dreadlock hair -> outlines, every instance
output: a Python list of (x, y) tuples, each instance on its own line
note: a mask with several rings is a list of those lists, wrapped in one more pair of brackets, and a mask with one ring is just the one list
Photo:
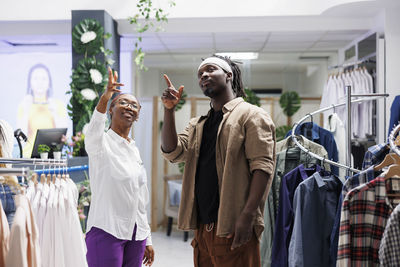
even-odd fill
[(238, 65), (236, 64), (241, 64), (241, 62), (236, 61), (232, 61), (229, 57), (217, 55), (215, 54), (211, 57), (216, 57), (221, 59), (225, 61), (231, 66), (233, 74), (232, 87), (234, 94), (235, 92), (236, 97), (246, 97), (246, 94), (243, 87), (242, 79), (241, 75), (241, 71)]

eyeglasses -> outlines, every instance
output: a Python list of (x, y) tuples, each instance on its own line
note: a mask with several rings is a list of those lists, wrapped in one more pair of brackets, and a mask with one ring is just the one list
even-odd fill
[(140, 105), (136, 104), (138, 103), (133, 103), (125, 101), (126, 100), (122, 100), (118, 102), (121, 106), (126, 107), (131, 107), (132, 109), (136, 109), (140, 108)]

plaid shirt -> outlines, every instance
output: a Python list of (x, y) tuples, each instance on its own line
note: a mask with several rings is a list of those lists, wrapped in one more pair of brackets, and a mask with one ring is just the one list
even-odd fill
[(389, 146), (387, 146), (387, 143), (381, 143), (383, 144), (378, 144), (370, 147), (366, 153), (365, 152), (362, 168), (364, 170), (383, 161), (384, 157), (388, 154), (390, 150)]
[(342, 190), (342, 196), (344, 200), (348, 192), (357, 187), (360, 185), (367, 183), (371, 181), (376, 178), (375, 177), (374, 166), (370, 166), (367, 170), (362, 171), (347, 179), (344, 184)]
[(379, 251), (379, 258), (381, 266), (398, 266), (400, 263), (400, 205), (397, 206), (391, 215), (387, 223), (380, 246)]
[(370, 182), (354, 189), (347, 194), (343, 202), (341, 215), (338, 252), (337, 261), (337, 266), (379, 266), (379, 256), (378, 254), (380, 242), (389, 216), (393, 208), (386, 195), (386, 185), (384, 177), (378, 177)]

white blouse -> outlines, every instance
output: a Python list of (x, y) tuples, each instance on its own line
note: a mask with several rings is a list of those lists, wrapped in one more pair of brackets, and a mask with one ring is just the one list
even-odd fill
[(146, 245), (151, 245), (150, 228), (148, 222), (145, 208), (148, 202), (147, 178), (145, 172), (144, 166), (140, 157), (139, 151), (133, 140), (129, 141), (120, 136), (111, 129), (105, 132), (105, 125), (107, 118), (106, 114), (100, 113), (95, 109), (88, 127), (85, 138), (85, 148), (89, 156), (89, 172), (91, 191), (91, 204), (88, 217), (87, 228), (88, 233), (93, 226), (99, 228), (119, 239), (131, 241), (135, 224), (137, 224), (136, 240), (143, 240), (147, 238)]

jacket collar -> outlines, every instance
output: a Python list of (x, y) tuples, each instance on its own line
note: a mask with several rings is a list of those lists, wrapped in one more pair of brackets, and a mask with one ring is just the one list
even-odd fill
[(302, 123), (300, 126), (296, 128), (296, 132), (295, 133), (296, 135), (300, 135), (300, 134), (305, 136), (306, 127), (309, 127), (312, 123), (312, 140), (316, 140), (320, 139), (319, 131), (319, 127), (317, 124), (309, 122), (304, 122), (306, 123)]
[[(244, 102), (244, 99), (241, 97), (237, 97), (230, 101), (225, 104), (222, 108), (222, 110), (224, 114), (235, 109), (240, 103)], [(211, 108), (206, 115), (204, 115), (199, 118), (199, 122), (204, 119), (209, 117), (211, 112)]]

